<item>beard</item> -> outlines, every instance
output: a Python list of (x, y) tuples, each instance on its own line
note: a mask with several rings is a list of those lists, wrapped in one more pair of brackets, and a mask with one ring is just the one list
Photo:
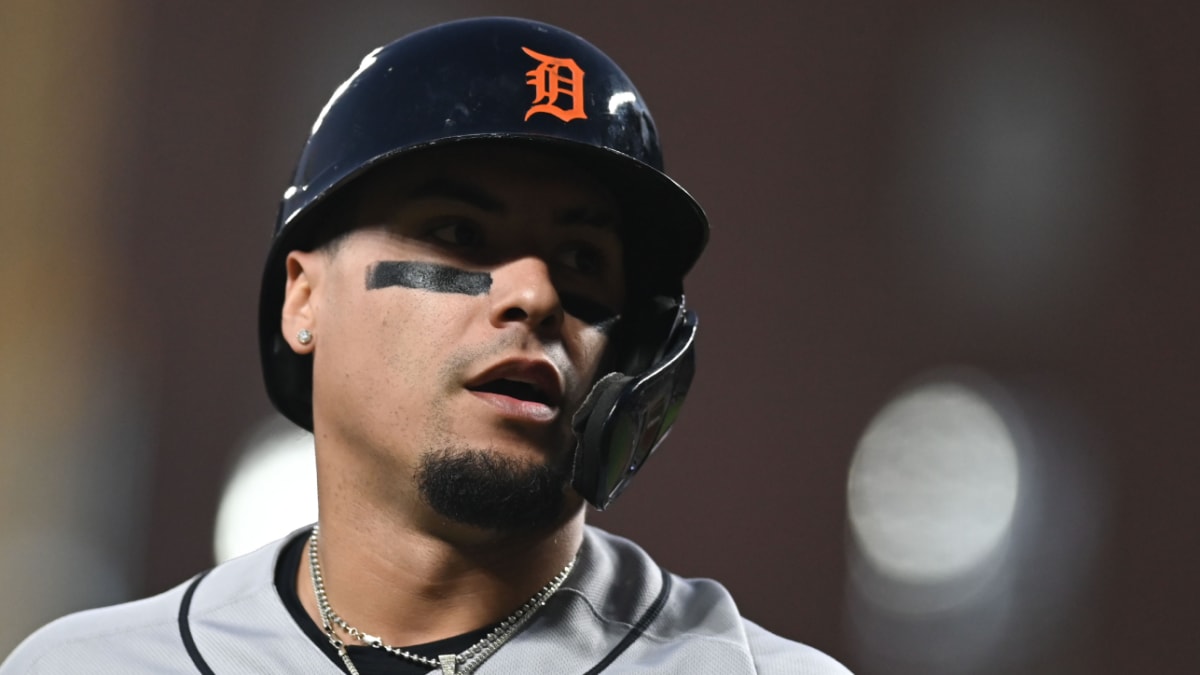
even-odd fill
[(424, 453), (416, 473), (418, 491), (424, 500), (435, 512), (457, 523), (507, 533), (537, 530), (553, 524), (561, 517), (565, 501), (564, 491), (568, 477), (566, 467), (517, 460), (481, 449), (446, 448)]

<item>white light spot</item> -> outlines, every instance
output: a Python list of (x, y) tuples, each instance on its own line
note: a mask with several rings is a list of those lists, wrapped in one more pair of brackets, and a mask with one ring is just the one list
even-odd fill
[(634, 103), (637, 100), (635, 94), (631, 92), (618, 92), (611, 96), (608, 103), (608, 110), (610, 114), (615, 114), (617, 110), (621, 105)]
[(219, 563), (249, 552), (317, 519), (317, 494), (313, 435), (290, 425), (273, 420), (253, 435), (227, 483), (221, 499), (217, 517), (214, 544), (216, 558)]
[(299, 191), (297, 187), (293, 185), (288, 187), (283, 196), (284, 199), (290, 199)]
[(1018, 462), (1013, 435), (989, 400), (968, 385), (954, 381), (934, 381), (909, 390), (887, 405), (873, 420), (860, 441), (849, 471), (849, 511), (852, 528), (866, 560), (885, 576), (901, 582), (932, 583), (948, 581), (976, 570), (1003, 544), (1012, 525), (1018, 493)]

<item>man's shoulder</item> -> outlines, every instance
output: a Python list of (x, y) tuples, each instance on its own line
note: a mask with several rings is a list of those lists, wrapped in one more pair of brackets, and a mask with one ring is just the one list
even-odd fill
[(703, 644), (704, 652), (734, 652), (748, 659), (753, 665), (753, 672), (772, 675), (849, 675), (849, 671), (837, 661), (818, 649), (773, 633), (741, 615), (733, 597), (723, 585), (711, 579), (692, 579), (672, 575), (673, 587), (669, 602), (664, 606), (662, 626), (659, 637), (664, 643), (671, 641), (692, 641)]
[(82, 611), (62, 617), (44, 626), (25, 639), (0, 666), (0, 674), (78, 672), (81, 667), (92, 673), (127, 672), (129, 653), (134, 652), (151, 660), (146, 665), (145, 672), (153, 672), (157, 667), (167, 673), (168, 664), (153, 656), (179, 651), (170, 647), (182, 645), (178, 624), (179, 606), (188, 582), (152, 597), (116, 605)]
[(242, 606), (272, 590), (271, 573), (281, 540), (240, 558), (229, 561), (155, 596), (116, 605), (77, 612), (51, 622), (29, 636), (0, 665), (0, 675), (80, 672), (113, 674), (195, 672), (187, 638), (198, 623), (202, 625), (225, 610)]
[(750, 621), (743, 619), (748, 639), (757, 669), (761, 673), (805, 675), (851, 675), (850, 671), (839, 662), (822, 651), (802, 643), (796, 642), (770, 632)]
[[(637, 593), (635, 579), (661, 599), (656, 609), (654, 602), (641, 601), (638, 618), (656, 611), (652, 621), (645, 622), (641, 650), (649, 664), (669, 651), (676, 661), (698, 669), (691, 672), (751, 672), (778, 675), (849, 675), (849, 671), (835, 660), (817, 649), (772, 633), (742, 616), (732, 596), (724, 586), (714, 580), (682, 577), (662, 571), (644, 550), (632, 541), (589, 527), (589, 539), (591, 547), (606, 549), (604, 553), (622, 583), (621, 593)], [(613, 607), (622, 604), (611, 599), (606, 605)]]

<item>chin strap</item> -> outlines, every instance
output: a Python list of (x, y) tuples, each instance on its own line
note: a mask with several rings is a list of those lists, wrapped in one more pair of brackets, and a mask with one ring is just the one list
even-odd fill
[[(596, 383), (572, 420), (577, 441), (573, 471), (573, 488), (598, 510), (605, 510), (627, 486), (637, 472), (666, 436), (677, 417), (694, 375), (695, 363), (694, 349), (697, 326), (696, 314), (685, 308), (682, 298), (668, 306), (659, 303), (652, 317), (630, 317), (630, 340), (638, 330), (646, 338), (632, 341), (633, 347), (653, 345), (654, 352), (647, 366), (639, 366), (636, 354), (631, 359), (633, 374), (611, 372)], [(652, 338), (653, 334), (668, 336), (666, 340)]]

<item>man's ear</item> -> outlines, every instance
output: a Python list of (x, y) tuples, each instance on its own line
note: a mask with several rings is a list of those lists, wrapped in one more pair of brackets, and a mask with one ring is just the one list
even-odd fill
[(296, 354), (309, 354), (314, 351), (317, 331), (316, 290), (326, 258), (317, 252), (291, 251), (285, 262), (287, 278), (281, 316), (281, 333)]

